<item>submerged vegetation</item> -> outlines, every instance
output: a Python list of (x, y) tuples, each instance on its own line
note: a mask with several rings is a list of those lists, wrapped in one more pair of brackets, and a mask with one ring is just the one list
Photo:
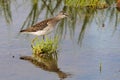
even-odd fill
[(32, 45), (33, 56), (37, 58), (38, 56), (38, 58), (41, 57), (46, 56), (44, 57), (52, 55), (57, 53), (58, 49), (58, 42), (59, 44), (58, 39), (56, 36), (53, 40), (49, 38), (46, 38), (45, 42), (44, 40), (39, 41), (41, 40), (35, 40), (37, 41), (33, 44)]

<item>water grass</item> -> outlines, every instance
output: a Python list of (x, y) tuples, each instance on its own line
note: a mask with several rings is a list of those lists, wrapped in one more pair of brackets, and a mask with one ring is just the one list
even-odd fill
[[(102, 4), (108, 4), (109, 6), (116, 2), (115, 0), (54, 0), (56, 1), (48, 0), (49, 1), (43, 0), (30, 0), (31, 3), (29, 7), (31, 7), (31, 9), (26, 17), (26, 18), (21, 28), (21, 29), (32, 26), (32, 25), (41, 20), (38, 19), (40, 19), (40, 15), (42, 15), (42, 13), (46, 13), (44, 15), (45, 19), (48, 18), (52, 17), (52, 16), (57, 14), (60, 10), (63, 10), (67, 12), (70, 16), (70, 18), (65, 19), (60, 22), (57, 27), (55, 35), (59, 35), (59, 37), (64, 38), (66, 37), (66, 33), (69, 33), (69, 37), (70, 35), (71, 39), (74, 39), (74, 35), (76, 31), (76, 24), (78, 23), (83, 24), (79, 27), (81, 28), (78, 34), (80, 34), (77, 37), (79, 43), (81, 44), (85, 34), (87, 27), (89, 27), (91, 22), (95, 21), (95, 18), (98, 22), (96, 23), (100, 23), (97, 25), (100, 25), (106, 21), (108, 17), (105, 17), (105, 19), (102, 15), (109, 16), (109, 22), (115, 21), (116, 22), (112, 23), (114, 25), (115, 23), (115, 30), (118, 28), (116, 28), (119, 24), (119, 17), (120, 17), (118, 12), (117, 12), (115, 8), (110, 7), (106, 9), (105, 10), (101, 10), (101, 12), (105, 12), (101, 14), (100, 11), (98, 8), (101, 9), (101, 5), (104, 9), (104, 5)], [(14, 1), (18, 2), (15, 0), (1, 0), (0, 3), (0, 10), (2, 13), (0, 14), (4, 13), (4, 17), (7, 19), (5, 20), (9, 22), (13, 19), (12, 18), (13, 13), (11, 13), (11, 3)], [(100, 14), (103, 17), (100, 17), (99, 19)], [(27, 4), (27, 1), (23, 1), (26, 2)], [(104, 19), (105, 20), (102, 20), (100, 19)], [(96, 7), (96, 5), (97, 6), (97, 10)], [(98, 7), (99, 5), (100, 7)]]
[[(32, 3), (31, 8), (32, 6), (31, 10), (26, 18), (26, 19), (23, 24), (21, 28), (21, 30), (24, 28), (30, 27), (31, 26), (37, 22), (40, 18), (38, 17), (42, 14), (41, 13), (45, 11), (45, 16), (43, 17), (47, 18), (54, 15), (54, 12), (56, 12), (56, 10), (60, 8), (63, 1), (61, 0), (57, 0), (53, 2), (54, 1), (48, 0), (49, 1), (43, 0), (31, 0), (31, 5)], [(54, 4), (56, 5), (53, 5)]]
[(11, 0), (0, 0), (0, 9), (1, 7), (4, 14), (5, 19), (7, 23), (11, 23), (12, 21), (12, 16), (11, 12), (12, 14), (11, 9)]
[(32, 45), (33, 57), (38, 58), (44, 56), (49, 56), (54, 54), (57, 53), (59, 44), (58, 37), (53, 38), (55, 39), (47, 38), (45, 39), (47, 40), (38, 40), (40, 39), (36, 40), (37, 41), (33, 44)]
[(66, 0), (65, 2), (67, 6), (80, 7), (86, 7), (99, 8), (104, 8), (108, 7), (108, 6), (105, 0)]
[(39, 14), (38, 5), (38, 0), (33, 0), (35, 1), (32, 0), (31, 4), (32, 2), (32, 8), (29, 14), (23, 24), (21, 28), (21, 31), (26, 25), (28, 27), (32, 25), (36, 22), (37, 22)]

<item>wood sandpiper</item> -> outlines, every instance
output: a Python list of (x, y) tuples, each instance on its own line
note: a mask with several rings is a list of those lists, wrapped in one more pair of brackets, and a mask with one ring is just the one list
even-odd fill
[[(44, 39), (44, 35), (46, 35), (53, 31), (54, 28), (59, 21), (64, 18), (68, 16), (68, 14), (63, 11), (61, 11), (58, 15), (52, 18), (47, 19), (40, 22), (26, 29), (20, 31), (20, 32), (34, 35), (39, 36), (43, 36), (43, 40)], [(35, 40), (34, 38), (33, 42)], [(37, 37), (36, 36), (36, 38), (37, 38)]]

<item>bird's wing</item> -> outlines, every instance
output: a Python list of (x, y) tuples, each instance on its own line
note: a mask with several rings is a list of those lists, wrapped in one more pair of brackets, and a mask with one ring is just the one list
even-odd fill
[(35, 32), (39, 30), (43, 30), (44, 28), (48, 26), (48, 22), (53, 19), (51, 18), (52, 19), (48, 19), (40, 22), (24, 30), (21, 30), (21, 32)]

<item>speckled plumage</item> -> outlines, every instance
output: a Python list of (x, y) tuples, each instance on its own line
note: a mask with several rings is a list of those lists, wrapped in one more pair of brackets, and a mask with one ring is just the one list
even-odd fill
[(35, 32), (39, 30), (42, 30), (47, 26), (49, 25), (47, 23), (51, 20), (53, 19), (48, 19), (43, 21), (42, 21), (24, 30), (19, 31), (22, 32)]
[(38, 35), (38, 36), (41, 35), (45, 35), (49, 33), (53, 30), (53, 26), (54, 28), (55, 26), (59, 20), (60, 20), (66, 17), (68, 15), (62, 11), (55, 17), (51, 18), (50, 18), (42, 21), (26, 29), (20, 31), (20, 32), (24, 32), (29, 34)]

